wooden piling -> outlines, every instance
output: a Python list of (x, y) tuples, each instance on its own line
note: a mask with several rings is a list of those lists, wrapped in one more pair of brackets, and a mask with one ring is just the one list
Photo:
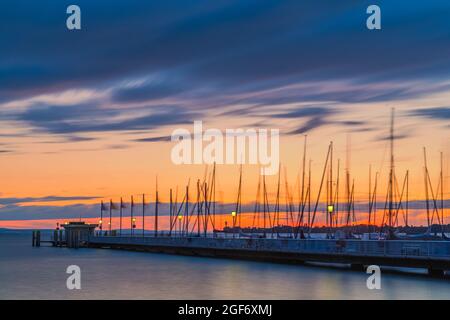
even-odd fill
[(428, 275), (435, 278), (443, 278), (445, 275), (445, 271), (442, 269), (434, 268), (430, 266), (428, 269)]
[(63, 230), (59, 230), (59, 239), (58, 237), (59, 242), (58, 243), (61, 248), (63, 245)]
[(40, 237), (41, 235), (39, 230), (37, 231), (36, 232), (36, 247), (40, 247), (40, 239), (41, 241)]

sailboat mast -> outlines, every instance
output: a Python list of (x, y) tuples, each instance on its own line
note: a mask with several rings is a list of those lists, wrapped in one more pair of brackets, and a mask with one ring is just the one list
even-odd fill
[(155, 237), (159, 236), (158, 235), (158, 206), (159, 202), (158, 187), (158, 180), (156, 177), (156, 187), (155, 204)]
[(130, 209), (131, 212), (130, 213), (131, 221), (130, 219), (131, 225), (131, 234), (133, 237), (134, 231), (134, 226), (135, 226), (134, 222), (134, 218), (133, 213), (134, 205), (133, 196), (131, 196)]
[(347, 205), (347, 210), (346, 225), (348, 228), (350, 221), (351, 210), (350, 189), (350, 146), (351, 140), (350, 135), (347, 135), (347, 144), (346, 149), (347, 147), (346, 154), (346, 185)]
[(122, 196), (120, 199), (120, 214), (119, 229), (119, 235), (121, 235), (122, 231), (122, 217), (123, 203)]
[(109, 235), (111, 235), (110, 232), (111, 234), (112, 222), (112, 208), (113, 204), (111, 199), (110, 198), (109, 214)]
[(339, 222), (339, 196), (340, 170), (340, 159), (338, 159), (337, 168), (336, 188), (335, 197), (333, 205), (335, 207), (333, 211), (334, 213), (335, 219), (335, 226), (337, 229)]
[(313, 212), (312, 221), (311, 219), (311, 224), (309, 227), (308, 234), (309, 238), (312, 230), (312, 227), (314, 224), (318, 206), (320, 201), (320, 198), (323, 187), (324, 182), (326, 173), (327, 173), (327, 169), (329, 164), (329, 160), (331, 151), (331, 145), (330, 143), (328, 150), (326, 160), (324, 166), (321, 180), (317, 198), (315, 204)]
[[(333, 228), (333, 219), (334, 207), (334, 203), (333, 196), (334, 198), (333, 191), (333, 141), (331, 141), (330, 144), (331, 148), (330, 161), (330, 187), (329, 185), (330, 191), (330, 204), (332, 207), (332, 209), (329, 214), (330, 215), (329, 220), (330, 218), (330, 227)], [(327, 210), (328, 212), (328, 207)]]
[(215, 228), (215, 223), (216, 223), (215, 219), (216, 209), (216, 162), (214, 162), (213, 171), (212, 185), (211, 189), (213, 205), (213, 222), (212, 220), (213, 228), (213, 232)]
[(375, 183), (373, 192), (372, 197), (372, 205), (373, 219), (373, 223), (376, 227), (377, 207), (377, 192), (378, 176), (378, 172), (376, 172), (375, 175)]
[[(278, 175), (277, 189), (276, 202), (276, 208), (275, 212), (276, 216), (274, 218), (276, 221), (277, 226), (279, 226), (279, 221), (280, 203), (280, 183), (281, 177), (280, 179), (281, 171), (279, 166)], [(275, 222), (274, 220), (274, 224), (275, 226)], [(278, 232), (277, 233), (278, 235)]]
[(423, 150), (424, 158), (424, 170), (425, 188), (425, 194), (426, 200), (425, 198), (426, 205), (427, 219), (428, 227), (430, 227), (431, 223), (430, 219), (429, 206), (428, 184), (428, 171), (427, 164), (426, 149), (424, 146)]
[(409, 225), (409, 191), (409, 170), (407, 170), (406, 175), (406, 219), (405, 224), (406, 222), (406, 227), (410, 226)]
[(208, 193), (208, 184), (206, 181), (204, 184), (204, 206), (205, 210), (204, 215), (204, 237), (208, 236), (207, 235), (208, 226), (209, 212)]
[[(186, 235), (188, 235), (189, 219), (188, 220), (189, 212), (189, 183), (186, 187), (186, 193), (185, 197), (186, 201), (185, 206), (185, 225)], [(183, 235), (183, 232), (182, 233)]]
[(310, 158), (309, 162), (308, 183), (308, 228), (311, 228), (311, 187), (312, 171), (311, 167), (312, 163), (312, 161)]
[(371, 181), (372, 177), (371, 172), (371, 165), (369, 165), (369, 184), (368, 207), (369, 207), (368, 214), (368, 228), (370, 234), (371, 218), (372, 211), (371, 194)]
[(145, 196), (146, 195), (142, 194), (142, 234), (143, 238), (145, 234)]
[(103, 218), (103, 211), (104, 207), (103, 200), (101, 202), (101, 213), (99, 222), (99, 226), (100, 230), (102, 230)]
[(200, 214), (201, 207), (200, 204), (200, 179), (198, 179), (197, 182), (197, 236), (200, 237), (200, 223), (201, 225), (200, 219), (201, 221)]
[(172, 225), (173, 215), (172, 217), (173, 211), (173, 200), (172, 189), (171, 187), (169, 194), (169, 236), (171, 236), (172, 232)]
[(263, 230), (264, 238), (266, 238), (266, 188), (265, 175), (263, 175)]
[(299, 208), (299, 215), (300, 213), (300, 208), (305, 206), (304, 205), (305, 198), (304, 195), (305, 177), (306, 153), (307, 139), (307, 138), (307, 135), (305, 135), (304, 138), (304, 148), (303, 153), (302, 172), (302, 177), (301, 196)]
[(238, 188), (238, 192), (234, 214), (232, 215), (233, 231), (233, 238), (234, 236), (237, 219), (239, 214), (239, 222), (240, 220), (240, 207), (242, 183), (242, 163), (240, 167), (239, 183)]
[(389, 227), (392, 227), (393, 206), (394, 196), (394, 108), (392, 108), (391, 113), (390, 139), (390, 167), (389, 186), (390, 184), (389, 193), (389, 208), (388, 212), (389, 222)]
[(441, 197), (441, 221), (443, 228), (444, 226), (444, 188), (443, 169), (443, 154), (441, 151), (440, 156), (440, 173)]

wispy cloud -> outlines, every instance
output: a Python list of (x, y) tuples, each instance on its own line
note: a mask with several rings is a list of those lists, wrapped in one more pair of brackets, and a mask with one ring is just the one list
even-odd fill
[(437, 120), (447, 121), (450, 120), (450, 107), (436, 107), (432, 108), (424, 108), (412, 110), (407, 114), (414, 116), (426, 118)]
[(139, 142), (166, 142), (171, 141), (171, 136), (157, 136), (155, 137), (150, 137), (135, 139), (134, 139), (130, 141)]
[(317, 117), (313, 117), (308, 120), (301, 126), (294, 130), (289, 132), (288, 134), (294, 135), (299, 134), (304, 134), (324, 125), (328, 124), (327, 123), (323, 118), (319, 116), (320, 117), (315, 116)]
[(94, 105), (79, 105), (75, 106), (37, 106), (28, 109), (13, 116), (16, 121), (24, 122), (41, 131), (49, 133), (63, 135), (71, 141), (87, 139), (86, 137), (82, 138), (73, 135), (81, 133), (123, 131), (150, 130), (168, 125), (186, 124), (192, 122), (195, 117), (198, 117), (198, 113), (189, 112), (175, 106), (141, 108), (120, 110), (121, 109), (105, 109), (100, 106)]
[(0, 205), (13, 205), (29, 203), (44, 202), (48, 202), (71, 201), (77, 201), (97, 199), (99, 197), (93, 196), (47, 196), (43, 197), (30, 197), (18, 198), (14, 197), (6, 198), (0, 198)]

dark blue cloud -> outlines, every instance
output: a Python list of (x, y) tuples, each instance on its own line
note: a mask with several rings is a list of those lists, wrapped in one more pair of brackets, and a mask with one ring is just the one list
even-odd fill
[[(280, 112), (280, 104), (310, 101), (350, 103), (389, 101), (414, 98), (431, 93), (448, 91), (449, 86), (443, 83), (450, 75), (450, 2), (441, 0), (399, 2), (383, 0), (377, 1), (382, 10), (382, 31), (370, 31), (365, 27), (366, 9), (372, 1), (332, 0), (307, 1), (289, 0), (247, 0), (147, 1), (131, 0), (101, 1), (77, 0), (82, 11), (82, 31), (68, 31), (65, 26), (66, 9), (70, 2), (46, 0), (15, 0), (1, 3), (0, 9), (0, 102), (26, 98), (45, 93), (55, 93), (70, 89), (85, 88), (109, 91), (111, 96), (101, 103), (72, 106), (35, 105), (13, 118), (43, 132), (71, 136), (87, 132), (150, 130), (160, 126), (190, 123), (199, 113), (206, 114), (207, 109), (217, 109), (230, 116), (254, 116), (262, 106), (273, 106), (271, 118), (305, 118), (306, 123), (290, 133), (303, 133), (333, 122), (330, 107), (309, 110), (311, 114)], [(152, 112), (150, 101), (175, 97), (179, 106), (166, 112)], [(109, 108), (108, 104), (148, 104), (147, 111), (125, 117), (128, 111)], [(246, 103), (249, 107), (230, 111), (225, 107)], [(136, 79), (147, 79), (139, 85), (122, 85)], [(337, 80), (343, 84), (336, 88), (326, 82)], [(342, 121), (340, 125), (357, 126), (354, 122)], [(4, 120), (12, 120), (7, 116), (0, 116)], [(412, 87), (412, 80), (419, 84)]]
[[(411, 137), (411, 134), (409, 133), (404, 132), (402, 133), (394, 134), (394, 139), (396, 140), (400, 140), (405, 139)], [(392, 138), (391, 137), (390, 135), (383, 135), (381, 136), (375, 137), (374, 141), (388, 141)]]
[(46, 196), (44, 197), (37, 197), (15, 198), (0, 198), (0, 205), (14, 205), (26, 203), (45, 202), (68, 201), (79, 201), (96, 199), (99, 197), (93, 196)]
[(150, 83), (147, 83), (143, 85), (127, 88), (121, 88), (114, 91), (112, 97), (114, 101), (122, 103), (127, 102), (138, 102), (155, 100), (169, 97), (174, 96), (187, 90), (187, 88), (184, 88), (181, 84), (177, 83), (169, 82), (154, 82)]
[(433, 119), (438, 120), (446, 121), (450, 120), (450, 107), (437, 107), (433, 108), (426, 108), (411, 110), (408, 115), (418, 116), (420, 117)]
[(138, 142), (166, 142), (171, 141), (171, 136), (157, 136), (155, 137), (150, 137), (144, 138), (134, 139), (131, 141)]
[(307, 133), (315, 129), (324, 125), (328, 124), (328, 122), (321, 117), (320, 116), (316, 116), (309, 119), (301, 126), (296, 129), (289, 132), (288, 134), (294, 135)]
[(289, 111), (272, 114), (268, 116), (272, 118), (293, 119), (302, 119), (306, 118), (306, 121), (299, 127), (288, 132), (289, 135), (304, 134), (323, 126), (332, 124), (347, 127), (359, 127), (358, 130), (363, 129), (360, 127), (368, 125), (366, 121), (347, 119), (349, 120), (332, 120), (333, 116), (340, 114), (343, 111), (334, 107), (320, 106), (308, 106), (306, 107), (298, 107)]
[(294, 110), (282, 113), (272, 114), (271, 117), (278, 118), (295, 118), (314, 117), (320, 114), (323, 118), (324, 117), (328, 115), (337, 113), (338, 112), (334, 109), (323, 107), (300, 107)]
[[(4, 206), (0, 212), (0, 221), (11, 220), (27, 220), (50, 219), (79, 219), (81, 213), (81, 218), (99, 218), (100, 198), (99, 203), (94, 205), (78, 204), (64, 206), (64, 210), (61, 210), (61, 206), (53, 206), (49, 205), (43, 206), (37, 206), (33, 205), (21, 206), (12, 204)], [(235, 209), (235, 204), (217, 203), (217, 214), (228, 214)], [(426, 206), (425, 201), (418, 200), (409, 202), (409, 209), (419, 209), (424, 210)], [(159, 203), (159, 214), (162, 216), (169, 216), (169, 203)], [(252, 213), (254, 210), (254, 203), (242, 204), (242, 213)], [(130, 209), (129, 203), (124, 203), (127, 207), (123, 213), (123, 217), (129, 217), (130, 213)], [(322, 211), (326, 209), (326, 203), (319, 203), (318, 210)], [(450, 208), (450, 199), (444, 199), (444, 208)], [(154, 203), (150, 203), (150, 213), (154, 210)], [(114, 218), (118, 217), (118, 212), (114, 209), (113, 214)], [(367, 203), (359, 203), (361, 208), (367, 207)], [(376, 207), (382, 207), (384, 203), (379, 202)], [(104, 199), (105, 204), (109, 202), (109, 199)], [(275, 206), (275, 203), (270, 203), (271, 208)], [(343, 208), (346, 204), (340, 204)], [(117, 204), (117, 199), (113, 199)], [(182, 205), (178, 202), (178, 206)], [(195, 204), (191, 203), (192, 207)], [(414, 212), (410, 214), (414, 215)]]
[[(200, 114), (187, 111), (174, 106), (155, 107), (143, 108), (138, 110), (104, 109), (95, 105), (76, 105), (74, 106), (35, 106), (28, 109), (11, 117), (18, 121), (24, 122), (37, 129), (43, 132), (57, 134), (62, 134), (69, 137), (69, 141), (73, 141), (73, 134), (79, 133), (119, 131), (151, 130), (161, 126), (191, 123)], [(135, 115), (136, 111), (146, 112), (142, 115)]]
[[(263, 88), (268, 82), (272, 85), (335, 78), (352, 78), (370, 82), (392, 79), (432, 79), (448, 77), (450, 64), (450, 2), (439, 0), (402, 2), (398, 1), (377, 1), (382, 9), (383, 30), (372, 32), (365, 28), (366, 10), (371, 1), (317, 1), (277, 0), (221, 1), (199, 0), (194, 2), (178, 0), (160, 1), (96, 1), (80, 0), (76, 2), (82, 9), (82, 31), (68, 31), (65, 27), (67, 1), (45, 1), (19, 0), (1, 3), (0, 20), (3, 31), (0, 35), (0, 100), (8, 100), (67, 88), (107, 86), (111, 81), (144, 74), (170, 74), (198, 87), (211, 87), (221, 90), (239, 90), (244, 84)], [(169, 86), (161, 88), (148, 88), (148, 92), (119, 90), (114, 96), (118, 99), (141, 99), (178, 93), (180, 88)], [(400, 93), (392, 92), (378, 98), (387, 99)]]

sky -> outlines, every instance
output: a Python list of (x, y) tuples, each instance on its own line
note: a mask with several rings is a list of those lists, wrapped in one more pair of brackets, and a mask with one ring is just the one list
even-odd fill
[[(20, 226), (22, 221), (97, 216), (100, 202), (146, 194), (150, 202), (154, 201), (157, 176), (161, 200), (168, 201), (169, 188), (183, 190), (189, 179), (195, 181), (205, 175), (205, 165), (175, 165), (170, 156), (174, 143), (169, 140), (172, 130), (183, 128), (192, 131), (194, 120), (202, 120), (205, 128), (275, 128), (280, 130), (280, 160), (292, 193), (297, 194), (297, 179), (302, 163), (304, 134), (308, 136), (307, 159), (312, 161), (312, 189), (317, 192), (329, 142), (333, 140), (335, 160), (340, 159), (341, 180), (346, 167), (355, 181), (355, 198), (363, 204), (368, 201), (368, 166), (380, 176), (380, 196), (385, 194), (389, 160), (388, 139), (391, 108), (395, 108), (395, 144), (396, 172), (400, 182), (408, 169), (410, 174), (410, 199), (424, 199), (423, 147), (427, 148), (428, 165), (433, 186), (437, 191), (442, 151), (445, 198), (449, 198), (450, 114), (450, 7), (449, 1), (324, 1), (234, 0), (158, 1), (57, 1), (3, 0), (0, 5), (0, 226)], [(221, 165), (217, 168), (218, 200), (231, 204), (237, 196), (239, 165)], [(244, 165), (242, 202), (249, 204), (255, 200), (259, 168), (254, 165)], [(368, 30), (366, 8), (373, 3), (381, 7), (382, 30)], [(81, 7), (81, 30), (67, 30), (66, 9), (71, 3)], [(277, 175), (267, 178), (271, 200), (276, 192)], [(423, 223), (423, 213), (417, 212), (412, 218), (418, 224)]]

